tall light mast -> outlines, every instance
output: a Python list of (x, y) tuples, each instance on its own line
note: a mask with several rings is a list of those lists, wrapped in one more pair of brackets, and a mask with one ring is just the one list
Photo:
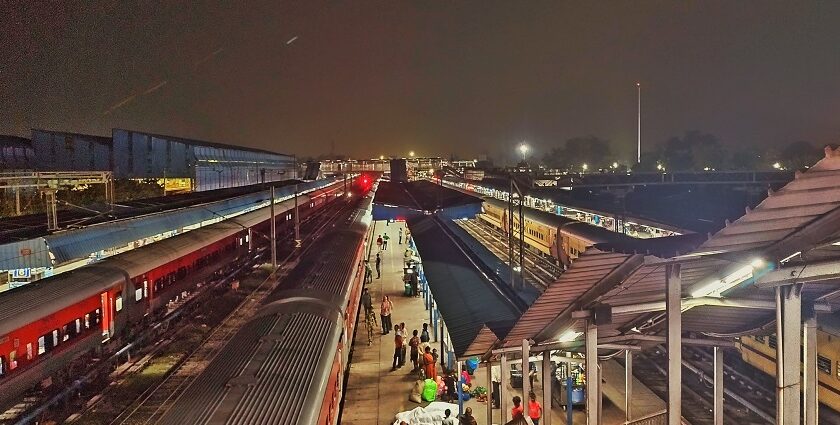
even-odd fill
[(640, 163), (641, 155), (641, 92), (640, 83), (638, 82), (636, 83), (637, 87), (637, 163)]

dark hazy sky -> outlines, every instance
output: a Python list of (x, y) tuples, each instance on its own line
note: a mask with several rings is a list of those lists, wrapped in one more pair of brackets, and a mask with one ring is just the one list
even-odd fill
[(643, 86), (643, 144), (650, 145), (691, 128), (715, 133), (728, 145), (777, 145), (803, 138), (819, 144), (840, 142), (840, 2), (722, 1), (718, 2), (624, 1), (608, 2), (444, 1), (312, 1), (146, 2), (135, 8), (122, 1), (48, 2), (4, 1), (0, 24), (0, 132), (27, 136), (30, 127), (109, 135), (111, 127), (122, 127), (307, 155), (334, 152), (359, 156), (404, 155), (411, 149), (422, 155), (507, 154), (518, 141), (526, 138), (539, 153), (571, 137), (591, 134), (610, 139), (628, 160), (635, 145), (635, 81)]

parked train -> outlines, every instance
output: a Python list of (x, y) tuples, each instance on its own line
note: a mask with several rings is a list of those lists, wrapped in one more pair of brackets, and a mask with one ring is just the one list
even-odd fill
[(277, 423), (307, 425), (331, 425), (337, 423), (349, 361), (349, 354), (354, 334), (364, 280), (365, 245), (371, 220), (372, 196), (368, 194), (343, 222), (337, 224), (318, 240), (318, 249), (309, 251), (294, 270), (284, 278), (283, 286), (272, 293), (254, 317), (238, 331), (208, 366), (184, 391), (190, 397), (180, 397), (167, 411), (159, 423), (172, 425), (225, 423), (232, 424)]
[[(558, 264), (568, 267), (587, 247), (600, 243), (615, 242), (629, 237), (620, 233), (610, 231), (604, 228), (535, 209), (523, 207), (524, 235), (524, 240), (526, 244), (545, 255), (553, 258)], [(483, 197), (483, 211), (480, 218), (507, 234), (509, 228), (508, 203), (489, 197)], [(519, 221), (518, 206), (513, 211), (513, 224), (514, 238), (519, 236)]]
[[(268, 245), (268, 238), (263, 236), (270, 233), (269, 208), (265, 207), (224, 221), (191, 231), (105, 259), (97, 263), (41, 280), (0, 294), (0, 407), (12, 404), (24, 393), (37, 385), (58, 378), (74, 379), (71, 366), (73, 360), (93, 351), (105, 354), (116, 350), (127, 335), (163, 315), (170, 300), (211, 276), (224, 265), (246, 257), (250, 249)], [(345, 185), (341, 182), (298, 197), (298, 210), (302, 220), (343, 194)], [(285, 234), (294, 223), (294, 199), (275, 204), (278, 236)]]
[[(818, 391), (819, 402), (840, 413), (840, 334), (837, 330), (836, 321), (829, 318), (830, 322), (827, 326), (821, 325), (817, 332), (817, 373), (819, 382)], [(776, 377), (776, 345), (777, 341), (775, 335), (767, 336), (748, 336), (740, 338), (739, 349), (743, 360), (753, 366), (772, 377)]]

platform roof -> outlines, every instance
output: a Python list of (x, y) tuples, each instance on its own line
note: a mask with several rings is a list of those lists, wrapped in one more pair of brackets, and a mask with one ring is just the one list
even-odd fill
[(426, 181), (419, 181), (403, 183), (384, 181), (379, 183), (374, 203), (428, 211), (471, 204), (482, 203), (481, 198)]
[[(772, 194), (755, 208), (711, 237), (689, 252), (645, 250), (603, 245), (588, 249), (522, 316), (498, 345), (513, 347), (521, 344), (522, 339), (531, 339), (538, 343), (552, 343), (570, 331), (581, 331), (585, 314), (600, 303), (612, 306), (612, 324), (599, 326), (599, 336), (631, 339), (638, 334), (656, 335), (663, 330), (667, 265), (679, 265), (681, 272), (683, 332), (695, 332), (714, 337), (729, 337), (771, 330), (775, 319), (773, 286), (801, 282), (803, 299), (815, 303), (819, 311), (836, 311), (840, 306), (837, 294), (840, 289), (840, 250), (834, 243), (840, 239), (840, 150), (826, 149), (826, 157), (805, 173), (797, 173), (796, 179)], [(732, 278), (740, 273), (747, 275), (737, 279)], [(720, 285), (729, 280), (732, 285)]]
[(519, 317), (521, 313), (512, 300), (486, 275), (480, 271), (468, 256), (432, 216), (423, 216), (408, 220), (408, 225), (423, 262), (423, 269), (435, 300), (448, 328), (456, 356), (460, 358), (485, 353), (500, 335), (504, 335)]

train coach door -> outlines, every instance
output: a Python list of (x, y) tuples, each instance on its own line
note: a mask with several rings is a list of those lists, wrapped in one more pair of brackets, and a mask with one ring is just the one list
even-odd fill
[(101, 303), (102, 315), (101, 328), (103, 337), (108, 338), (113, 334), (113, 298), (106, 292), (101, 293)]

